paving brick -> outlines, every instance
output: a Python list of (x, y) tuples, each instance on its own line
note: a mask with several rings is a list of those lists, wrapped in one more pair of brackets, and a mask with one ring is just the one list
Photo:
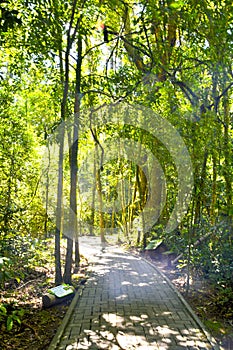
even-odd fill
[[(213, 349), (196, 320), (192, 315), (164, 277), (159, 274), (153, 267), (143, 260), (123, 252), (120, 248), (107, 246), (102, 254), (100, 244), (98, 255), (91, 257), (93, 263), (91, 267), (92, 277), (87, 281), (81, 297), (77, 301), (69, 320), (57, 345), (56, 350), (75, 349), (107, 349), (116, 350), (120, 349), (120, 341), (126, 350), (133, 349), (146, 350), (169, 349), (173, 350), (186, 349)], [(51, 350), (55, 350), (54, 346)]]

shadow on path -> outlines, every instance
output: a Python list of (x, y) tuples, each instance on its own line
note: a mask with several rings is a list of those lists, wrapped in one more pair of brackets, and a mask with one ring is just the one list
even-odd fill
[(69, 322), (64, 330), (59, 344), (55, 347), (50, 347), (49, 350), (56, 349), (62, 350), (83, 349), (110, 349), (114, 350), (121, 349), (129, 350), (134, 349), (142, 350), (151, 349), (213, 349), (205, 334), (177, 294), (173, 290), (165, 278), (153, 267), (143, 260), (123, 252), (117, 247), (106, 246), (101, 253), (101, 246), (98, 254), (92, 257), (91, 275), (71, 315)]

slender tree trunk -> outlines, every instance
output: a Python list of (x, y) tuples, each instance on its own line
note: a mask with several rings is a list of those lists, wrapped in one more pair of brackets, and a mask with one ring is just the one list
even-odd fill
[(102, 190), (102, 186), (100, 174), (100, 169), (98, 169), (96, 173), (96, 177), (97, 189), (99, 205), (99, 222), (100, 232), (101, 242), (104, 243), (105, 241), (104, 229), (105, 225), (104, 223), (103, 208)]
[(93, 176), (94, 180), (94, 182), (92, 192), (92, 200), (91, 217), (90, 234), (92, 236), (94, 235), (93, 228), (95, 221), (95, 210), (96, 192), (96, 150), (94, 153)]
[(50, 183), (49, 178), (50, 162), (51, 162), (50, 151), (50, 146), (48, 142), (48, 168), (46, 170), (46, 186), (45, 203), (45, 213), (44, 230), (44, 237), (47, 238), (48, 238), (48, 217), (49, 199), (49, 187)]
[(216, 213), (215, 215), (216, 210), (217, 192), (217, 160), (215, 152), (215, 150), (213, 150), (212, 157), (212, 163), (213, 161), (212, 170), (213, 175), (212, 184), (212, 189), (211, 206), (210, 211), (211, 223), (213, 224), (215, 223), (215, 219)]
[(62, 49), (59, 52), (60, 65), (60, 69), (61, 83), (63, 86), (63, 97), (61, 105), (61, 120), (62, 122), (59, 131), (60, 133), (59, 138), (60, 142), (59, 147), (59, 160), (57, 196), (56, 215), (56, 221), (55, 244), (55, 284), (58, 285), (62, 283), (61, 259), (60, 244), (61, 240), (62, 224), (62, 216), (63, 194), (63, 171), (64, 153), (64, 149), (65, 127), (64, 122), (66, 115), (66, 105), (68, 93), (69, 83), (69, 69), (68, 58), (68, 54), (66, 51), (65, 70), (65, 79), (64, 76), (63, 66)]
[(230, 144), (231, 140), (229, 136), (230, 132), (230, 105), (228, 96), (225, 96), (224, 101), (223, 99), (224, 113), (224, 146), (223, 150), (224, 154), (224, 171), (223, 173), (225, 181), (226, 194), (227, 216), (232, 219), (232, 213), (231, 215), (232, 207), (232, 188), (231, 169), (232, 157), (231, 146)]
[(62, 48), (59, 49), (60, 73), (61, 84), (63, 87), (63, 96), (61, 104), (61, 125), (59, 131), (60, 133), (59, 138), (60, 142), (59, 146), (58, 185), (57, 194), (56, 217), (55, 247), (55, 281), (56, 285), (60, 284), (62, 281), (61, 265), (60, 242), (61, 238), (62, 218), (63, 191), (63, 177), (64, 145), (65, 130), (64, 121), (66, 118), (66, 108), (69, 86), (69, 55), (71, 46), (70, 37), (70, 29), (67, 36), (67, 45), (65, 55), (65, 68), (64, 70), (63, 65)]
[[(96, 182), (98, 198), (99, 206), (99, 222), (100, 232), (101, 242), (103, 243), (107, 242), (106, 241), (104, 233), (104, 227), (105, 227), (103, 211), (103, 205), (102, 190), (102, 186), (100, 173), (101, 171), (101, 166), (100, 169), (96, 169)], [(98, 144), (96, 144), (96, 149), (97, 159), (99, 158), (98, 155)]]
[(62, 122), (59, 129), (59, 138), (60, 142), (59, 147), (58, 173), (57, 197), (56, 210), (56, 220), (55, 243), (55, 284), (58, 285), (62, 283), (61, 258), (60, 247), (62, 227), (62, 216), (63, 194), (63, 173), (64, 151), (64, 145), (65, 129), (64, 122), (66, 115), (66, 105), (68, 93), (69, 77), (68, 55), (66, 53), (66, 58), (65, 67), (66, 65), (65, 74), (64, 78), (63, 64), (62, 51), (60, 48), (59, 53), (60, 67), (60, 71), (61, 83), (63, 87), (63, 97), (61, 105), (61, 120)]
[(113, 204), (113, 208), (111, 216), (111, 229), (114, 229), (115, 227), (115, 201)]
[[(138, 193), (139, 189), (138, 184), (139, 184), (138, 171), (138, 166), (136, 165), (134, 170), (135, 178), (134, 185), (132, 191), (132, 196), (131, 203), (129, 207), (129, 221), (131, 226), (130, 227), (132, 228), (133, 221), (135, 214), (135, 212), (139, 212), (140, 210), (140, 202), (138, 205)], [(141, 233), (141, 229), (139, 228), (138, 229)], [(139, 245), (139, 242), (138, 243)]]
[[(95, 168), (96, 172), (95, 176), (96, 180), (96, 186), (98, 199), (99, 205), (99, 222), (100, 232), (101, 242), (105, 244), (106, 241), (104, 233), (105, 221), (104, 223), (103, 204), (102, 189), (101, 176), (101, 172), (103, 169), (103, 162), (104, 150), (99, 141), (97, 135), (97, 131), (91, 127), (90, 130), (91, 130), (92, 136), (95, 142), (95, 159), (98, 160), (100, 159), (100, 165), (99, 169)], [(98, 147), (100, 147), (101, 151), (101, 155), (99, 158)]]
[[(78, 164), (77, 166), (78, 158), (78, 147), (79, 125), (79, 117), (80, 113), (81, 97), (81, 81), (82, 59), (82, 39), (81, 35), (79, 35), (78, 40), (78, 55), (77, 59), (76, 76), (76, 85), (75, 102), (75, 106), (74, 111), (76, 118), (77, 127), (76, 128), (76, 133), (75, 137), (77, 137), (77, 142), (76, 159), (76, 163), (75, 168), (76, 166), (75, 190), (75, 209), (76, 217), (77, 219), (77, 176)], [(80, 261), (79, 240), (79, 236), (78, 231), (76, 226), (75, 238), (75, 269), (77, 270), (79, 267)], [(77, 220), (76, 220), (76, 224), (77, 226)]]
[(59, 137), (60, 141), (59, 148), (59, 154), (58, 175), (57, 195), (56, 214), (56, 221), (55, 242), (55, 284), (58, 285), (62, 283), (61, 261), (60, 242), (61, 238), (62, 220), (62, 213), (63, 191), (63, 163), (64, 135), (64, 125), (62, 124), (60, 129), (60, 133)]
[(206, 168), (208, 157), (208, 152), (207, 149), (204, 153), (204, 157), (199, 181), (198, 182), (196, 190), (195, 202), (196, 202), (195, 208), (194, 223), (195, 225), (199, 223), (201, 215), (202, 206), (204, 190), (206, 178)]
[(3, 237), (6, 237), (10, 230), (10, 222), (12, 217), (12, 213), (10, 209), (12, 200), (12, 193), (14, 174), (14, 150), (10, 157), (10, 168), (7, 180), (7, 191), (6, 200), (4, 217), (3, 222), (4, 222), (3, 233)]
[(140, 198), (139, 204), (139, 208), (141, 213), (142, 219), (142, 236), (143, 248), (145, 249), (147, 245), (147, 233), (145, 229), (145, 221), (144, 214), (143, 210), (146, 198), (146, 191), (147, 185), (146, 178), (144, 172), (139, 168), (141, 167), (137, 166), (136, 179), (137, 183), (137, 187), (139, 191), (139, 200)]
[[(221, 131), (221, 127), (219, 130), (214, 129), (214, 133), (212, 143), (212, 171), (213, 175), (212, 182), (212, 194), (211, 198), (210, 217), (211, 223), (213, 224), (215, 223), (215, 219), (216, 213), (215, 215), (216, 210), (215, 210), (217, 199), (217, 156), (216, 145), (217, 147), (216, 141), (218, 133), (218, 131), (220, 135)], [(218, 105), (217, 101), (218, 101), (217, 97), (218, 95), (217, 89), (218, 73), (218, 69), (217, 69), (213, 71), (212, 80), (212, 84), (213, 88), (212, 89), (212, 93), (214, 101), (215, 101), (214, 106), (215, 119), (217, 119)]]
[(78, 40), (77, 55), (76, 78), (75, 96), (74, 113), (73, 133), (71, 149), (70, 156), (70, 210), (69, 221), (70, 231), (71, 235), (67, 239), (67, 246), (65, 267), (64, 276), (64, 282), (71, 285), (72, 258), (73, 252), (73, 241), (75, 241), (75, 269), (77, 270), (79, 266), (80, 259), (79, 248), (77, 218), (77, 168), (78, 146), (79, 120), (80, 107), (81, 85), (81, 77), (82, 55), (82, 39), (79, 34)]
[(124, 181), (125, 180), (121, 179), (121, 204), (122, 220), (121, 218), (123, 225), (124, 235), (127, 239), (128, 243), (130, 243), (129, 236), (128, 224), (127, 219), (126, 205), (125, 198), (125, 190)]

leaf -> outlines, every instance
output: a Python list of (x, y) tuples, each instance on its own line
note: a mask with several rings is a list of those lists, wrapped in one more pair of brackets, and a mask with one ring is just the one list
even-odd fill
[(7, 330), (10, 331), (13, 327), (13, 321), (12, 316), (9, 316), (7, 319)]
[(19, 277), (15, 277), (15, 280), (18, 282), (16, 283), (20, 283), (21, 279)]
[(170, 7), (176, 9), (181, 8), (184, 4), (184, 2), (182, 1), (177, 1), (172, 3), (171, 2)]
[(25, 313), (25, 310), (24, 309), (20, 309), (19, 311), (18, 309), (18, 315), (21, 317), (23, 317)]
[(7, 310), (5, 306), (4, 305), (0, 305), (0, 314), (5, 315), (7, 315)]
[(19, 316), (17, 315), (15, 315), (11, 318), (15, 320), (14, 321), (18, 322), (18, 324), (21, 324), (21, 320)]

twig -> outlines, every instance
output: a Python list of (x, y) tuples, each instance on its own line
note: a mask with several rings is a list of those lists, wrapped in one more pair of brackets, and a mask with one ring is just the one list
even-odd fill
[(27, 285), (33, 282), (40, 280), (42, 280), (42, 278), (38, 278), (36, 279), (30, 280), (26, 282), (22, 285), (15, 289), (19, 290), (23, 288)]
[(24, 321), (23, 320), (22, 325), (23, 325), (33, 330), (34, 333), (36, 338), (39, 339), (39, 336), (37, 332), (34, 328), (35, 327), (33, 327)]

